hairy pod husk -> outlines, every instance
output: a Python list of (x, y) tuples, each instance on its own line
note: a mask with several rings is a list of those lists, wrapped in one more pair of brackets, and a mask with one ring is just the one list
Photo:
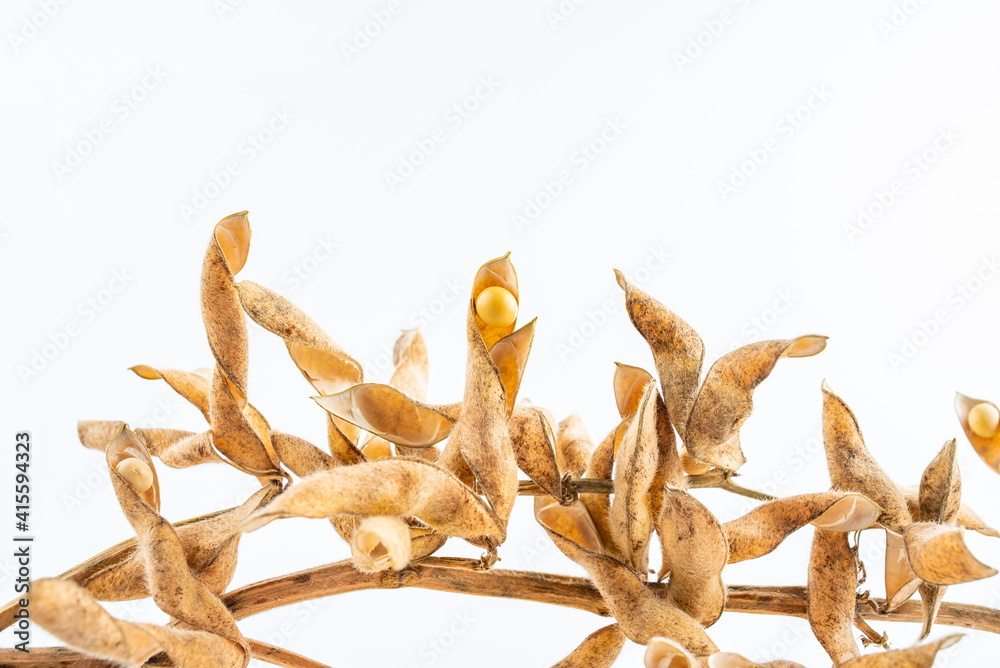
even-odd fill
[(734, 563), (763, 556), (773, 551), (792, 533), (809, 524), (831, 531), (851, 532), (870, 527), (881, 513), (881, 509), (861, 495), (842, 492), (824, 492), (788, 497), (764, 503), (740, 518), (723, 524), (723, 529), (728, 539), (729, 549), (728, 563)]
[(192, 668), (241, 668), (249, 662), (249, 654), (244, 647), (226, 638), (209, 632), (129, 622), (112, 617), (80, 586), (68, 581), (57, 579), (42, 579), (32, 583), (31, 601), (33, 622), (48, 631), (74, 649), (87, 655), (131, 667), (137, 668), (162, 649), (176, 665)]
[(940, 651), (953, 645), (964, 636), (954, 634), (940, 639), (934, 642), (915, 647), (870, 654), (858, 657), (842, 664), (841, 668), (931, 668), (935, 662), (935, 658)]
[(920, 522), (909, 526), (904, 533), (906, 553), (910, 564), (917, 577), (927, 583), (939, 585), (955, 585), (997, 575), (997, 570), (982, 563), (972, 555), (964, 541), (962, 528), (944, 524)]
[(617, 282), (625, 292), (627, 312), (631, 321), (641, 336), (646, 340), (652, 352), (664, 399), (670, 419), (683, 440), (687, 439), (686, 428), (689, 416), (697, 394), (704, 355), (704, 346), (701, 339), (692, 327), (669, 309), (629, 282), (620, 271), (615, 270)]
[(197, 630), (202, 630), (221, 637), (241, 647), (245, 656), (243, 666), (249, 659), (249, 648), (229, 611), (219, 598), (192, 573), (187, 561), (184, 546), (174, 527), (156, 511), (111, 464), (109, 459), (109, 471), (113, 487), (123, 512), (136, 533), (139, 552), (144, 558), (147, 586), (156, 605), (171, 616)]
[(699, 623), (670, 602), (653, 594), (630, 568), (618, 560), (589, 551), (546, 526), (547, 532), (562, 552), (585, 569), (624, 635), (634, 642), (645, 645), (654, 637), (661, 636), (675, 640), (697, 656), (706, 656), (719, 650)]
[(856, 604), (857, 572), (855, 557), (849, 546), (847, 534), (816, 529), (811, 549), (807, 590), (807, 616), (814, 635), (837, 666), (860, 654), (853, 633)]
[(244, 531), (254, 530), (279, 517), (327, 518), (336, 515), (352, 515), (363, 517), (377, 515), (411, 516), (420, 519), (431, 528), (448, 535), (463, 538), (500, 535), (502, 527), (497, 517), (487, 505), (454, 475), (434, 464), (423, 460), (399, 457), (316, 472), (306, 476), (244, 522)]
[(248, 363), (248, 340), (244, 315), (235, 288), (234, 277), (246, 263), (251, 233), (246, 211), (225, 217), (216, 225), (204, 259), (201, 280), (201, 309), (210, 349), (238, 408), (242, 410), (246, 403)]
[(841, 398), (834, 394), (824, 380), (823, 387), (823, 434), (832, 489), (860, 493), (884, 509), (880, 520), (885, 526), (898, 533), (912, 521), (905, 500), (896, 486), (878, 464), (865, 445), (856, 417)]
[(574, 500), (570, 495), (564, 496), (562, 486), (562, 477), (557, 460), (556, 439), (548, 412), (532, 405), (518, 404), (508, 420), (509, 434), (518, 468), (552, 497), (568, 502)]
[(554, 665), (553, 668), (610, 668), (614, 663), (624, 645), (626, 638), (616, 623), (601, 628), (591, 634), (568, 656)]
[(739, 442), (739, 429), (752, 412), (752, 392), (769, 375), (777, 361), (783, 357), (807, 357), (820, 353), (825, 347), (827, 337), (808, 335), (792, 339), (755, 342), (736, 349), (718, 359), (708, 371), (691, 409), (685, 429), (685, 446), (692, 458), (726, 470), (738, 470), (746, 461)]
[(612, 536), (620, 552), (625, 555), (627, 564), (640, 573), (645, 573), (648, 557), (648, 550), (653, 521), (647, 499), (657, 472), (658, 452), (658, 437), (656, 413), (656, 400), (658, 395), (655, 384), (651, 382), (646, 386), (636, 414), (623, 437), (615, 459), (614, 476), (614, 493), (610, 510)]
[(556, 435), (556, 452), (558, 469), (575, 477), (581, 477), (585, 474), (589, 460), (595, 446), (588, 433), (580, 416), (574, 413), (567, 417), (559, 423)]

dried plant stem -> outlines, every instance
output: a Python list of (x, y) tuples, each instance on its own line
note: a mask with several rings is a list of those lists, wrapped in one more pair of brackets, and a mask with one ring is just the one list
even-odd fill
[[(599, 594), (587, 579), (580, 577), (498, 569), (489, 571), (450, 568), (420, 563), (398, 574), (385, 572), (371, 575), (358, 572), (349, 561), (335, 563), (261, 582), (228, 593), (223, 598), (236, 618), (240, 619), (277, 607), (336, 594), (367, 589), (388, 589), (408, 587), (532, 601), (575, 608), (607, 617), (608, 611)], [(727, 612), (737, 612), (806, 617), (806, 591), (804, 587), (735, 585), (728, 587)], [(1000, 611), (980, 606), (955, 603), (943, 603), (936, 623), (1000, 634)], [(858, 614), (860, 619), (919, 623), (923, 621), (922, 607), (918, 601), (909, 601), (886, 615), (859, 605)], [(664, 589), (665, 585), (651, 584), (654, 590)]]
[[(691, 488), (717, 488), (752, 499), (763, 501), (775, 500), (773, 496), (740, 486), (733, 482), (729, 472), (719, 471), (713, 471), (708, 473), (688, 477), (688, 483)], [(576, 490), (580, 494), (614, 494), (613, 480), (598, 478), (570, 478), (563, 482)], [(549, 494), (531, 480), (519, 481), (518, 494), (529, 496), (543, 496)]]
[[(430, 558), (399, 573), (366, 574), (358, 572), (351, 561), (342, 561), (256, 583), (225, 594), (223, 600), (238, 620), (272, 609), (305, 601), (354, 591), (411, 587), (447, 592), (533, 601), (583, 610), (608, 617), (608, 610), (600, 595), (587, 579), (580, 577), (500, 569), (487, 571), (435, 565), (435, 562), (451, 563), (450, 559)], [(727, 611), (806, 618), (806, 587), (734, 585), (728, 587)], [(0, 650), (0, 666), (63, 666), (77, 668), (104, 667), (112, 664), (86, 657), (65, 648), (32, 648), (30, 655), (11, 649)], [(1000, 610), (960, 603), (943, 603), (935, 623), (1000, 634)], [(919, 623), (923, 621), (922, 605), (917, 601), (908, 601), (888, 614), (877, 613), (862, 601), (857, 608), (858, 619)], [(280, 666), (319, 668), (324, 665), (289, 652), (253, 641), (255, 657)], [(145, 664), (151, 666), (170, 665), (161, 654)], [(662, 584), (650, 584), (654, 591), (666, 590)], [(876, 605), (885, 603), (880, 599), (871, 599)]]
[(291, 651), (252, 639), (248, 639), (253, 658), (284, 668), (330, 668), (325, 664), (308, 658)]

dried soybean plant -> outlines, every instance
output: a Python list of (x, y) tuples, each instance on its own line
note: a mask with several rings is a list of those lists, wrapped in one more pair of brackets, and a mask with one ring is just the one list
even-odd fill
[[(720, 647), (707, 630), (727, 611), (803, 616), (836, 666), (931, 666), (938, 651), (959, 639), (953, 634), (908, 649), (893, 649), (868, 620), (921, 621), (925, 641), (934, 622), (1000, 633), (1000, 611), (943, 601), (947, 587), (997, 574), (970, 554), (962, 536), (965, 529), (1000, 537), (962, 502), (955, 440), (946, 442), (914, 488), (896, 485), (867, 451), (855, 414), (824, 382), (822, 389), (823, 432), (830, 478), (830, 490), (775, 500), (737, 485), (732, 478), (745, 461), (738, 432), (752, 410), (752, 393), (780, 359), (813, 356), (826, 348), (825, 336), (756, 342), (718, 358), (702, 378), (704, 347), (698, 334), (682, 319), (617, 273), (631, 321), (652, 351), (656, 374), (618, 363), (612, 385), (621, 421), (595, 446), (577, 414), (561, 420), (517, 396), (534, 335), (534, 320), (518, 329), (519, 284), (508, 255), (485, 263), (475, 276), (466, 317), (467, 373), (461, 402), (427, 403), (428, 356), (419, 331), (404, 331), (394, 347), (394, 373), (387, 385), (363, 382), (363, 368), (302, 311), (266, 287), (235, 279), (249, 257), (250, 226), (245, 212), (226, 217), (215, 228), (205, 256), (201, 288), (202, 312), (214, 365), (194, 371), (131, 367), (143, 379), (160, 379), (202, 411), (209, 428), (198, 433), (171, 429), (136, 429), (114, 421), (79, 422), (82, 445), (104, 451), (115, 494), (136, 535), (60, 575), (30, 583), (30, 617), (69, 647), (0, 651), (0, 665), (243, 667), (253, 658), (281, 666), (316, 667), (322, 663), (243, 636), (236, 621), (278, 606), (359, 589), (412, 587), (520, 599), (578, 608), (613, 618), (555, 665), (565, 668), (611, 666), (627, 640), (647, 646), (645, 664), (651, 668), (758, 666)], [(245, 316), (283, 340), (293, 362), (319, 395), (312, 397), (326, 413), (327, 449), (273, 429), (247, 398), (248, 344)], [(229, 591), (241, 535), (284, 517), (325, 518), (350, 546), (352, 558)], [(240, 506), (172, 524), (161, 515), (156, 461), (173, 468), (226, 463), (258, 479), (262, 487)], [(584, 568), (588, 578), (494, 569), (517, 496), (533, 496), (535, 518), (566, 557)], [(815, 532), (804, 587), (726, 586), (725, 565), (765, 556), (808, 523)], [(994, 404), (959, 395), (956, 406), (963, 429), (978, 452), (996, 471), (1000, 460), (1000, 412)], [(863, 568), (856, 542), (865, 531), (886, 533), (885, 599), (857, 593)], [(745, 516), (723, 524), (689, 490), (714, 486), (763, 501)], [(172, 620), (164, 626), (115, 619), (98, 602), (131, 600), (150, 597)], [(479, 560), (435, 555), (452, 537), (484, 549)], [(16, 600), (0, 611), (4, 628), (13, 622)], [(855, 639), (860, 631), (862, 643), (882, 648), (862, 654)], [(789, 661), (772, 661), (766, 666), (797, 666)]]

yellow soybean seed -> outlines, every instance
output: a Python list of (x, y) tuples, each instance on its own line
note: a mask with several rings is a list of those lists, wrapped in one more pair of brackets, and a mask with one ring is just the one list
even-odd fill
[(121, 460), (116, 468), (119, 474), (140, 494), (149, 490), (153, 482), (153, 477), (151, 467), (144, 461), (135, 457), (131, 457)]
[(499, 286), (491, 286), (484, 289), (476, 298), (475, 302), (477, 314), (488, 325), (492, 327), (505, 327), (511, 324), (516, 320), (518, 308), (517, 301), (511, 292)]
[(992, 438), (997, 432), (1000, 421), (1000, 410), (994, 405), (988, 402), (984, 402), (976, 405), (968, 412), (968, 420), (969, 428), (978, 436), (984, 438)]

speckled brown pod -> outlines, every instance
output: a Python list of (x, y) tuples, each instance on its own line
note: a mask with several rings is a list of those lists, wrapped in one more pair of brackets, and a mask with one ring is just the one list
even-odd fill
[(728, 540), (729, 548), (728, 563), (734, 563), (763, 556), (773, 551), (792, 533), (809, 524), (831, 531), (851, 532), (869, 527), (883, 511), (862, 495), (840, 492), (824, 492), (788, 497), (764, 503), (743, 516), (722, 525)]
[(752, 412), (752, 391), (768, 376), (779, 359), (812, 356), (822, 351), (826, 344), (826, 336), (806, 335), (794, 339), (759, 341), (736, 349), (718, 359), (711, 367), (699, 390), (686, 424), (684, 442), (688, 452), (696, 460), (727, 470), (737, 470), (746, 462), (739, 441), (739, 429)]
[(837, 666), (860, 654), (853, 632), (856, 603), (857, 573), (856, 561), (848, 542), (848, 534), (817, 529), (814, 535), (810, 557), (807, 591), (808, 595), (807, 612), (809, 622), (815, 636)]
[(568, 656), (554, 665), (553, 668), (610, 668), (614, 663), (624, 645), (626, 639), (616, 623), (601, 628), (591, 634)]
[(682, 439), (686, 440), (685, 428), (697, 394), (704, 355), (704, 346), (701, 339), (691, 326), (670, 310), (628, 281), (620, 271), (615, 270), (617, 282), (625, 292), (627, 312), (632, 323), (651, 348), (664, 399), (671, 422), (678, 431)]
[(243, 531), (254, 530), (280, 517), (326, 518), (336, 515), (355, 515), (361, 517), (378, 515), (414, 516), (434, 529), (448, 535), (464, 538), (501, 535), (502, 526), (490, 508), (455, 476), (434, 464), (423, 460), (399, 457), (316, 472), (306, 476), (244, 522)]
[(832, 489), (860, 493), (885, 510), (879, 521), (898, 534), (912, 521), (905, 500), (896, 486), (878, 464), (865, 445), (856, 417), (843, 400), (834, 394), (825, 380), (822, 387), (823, 397), (823, 435)]

